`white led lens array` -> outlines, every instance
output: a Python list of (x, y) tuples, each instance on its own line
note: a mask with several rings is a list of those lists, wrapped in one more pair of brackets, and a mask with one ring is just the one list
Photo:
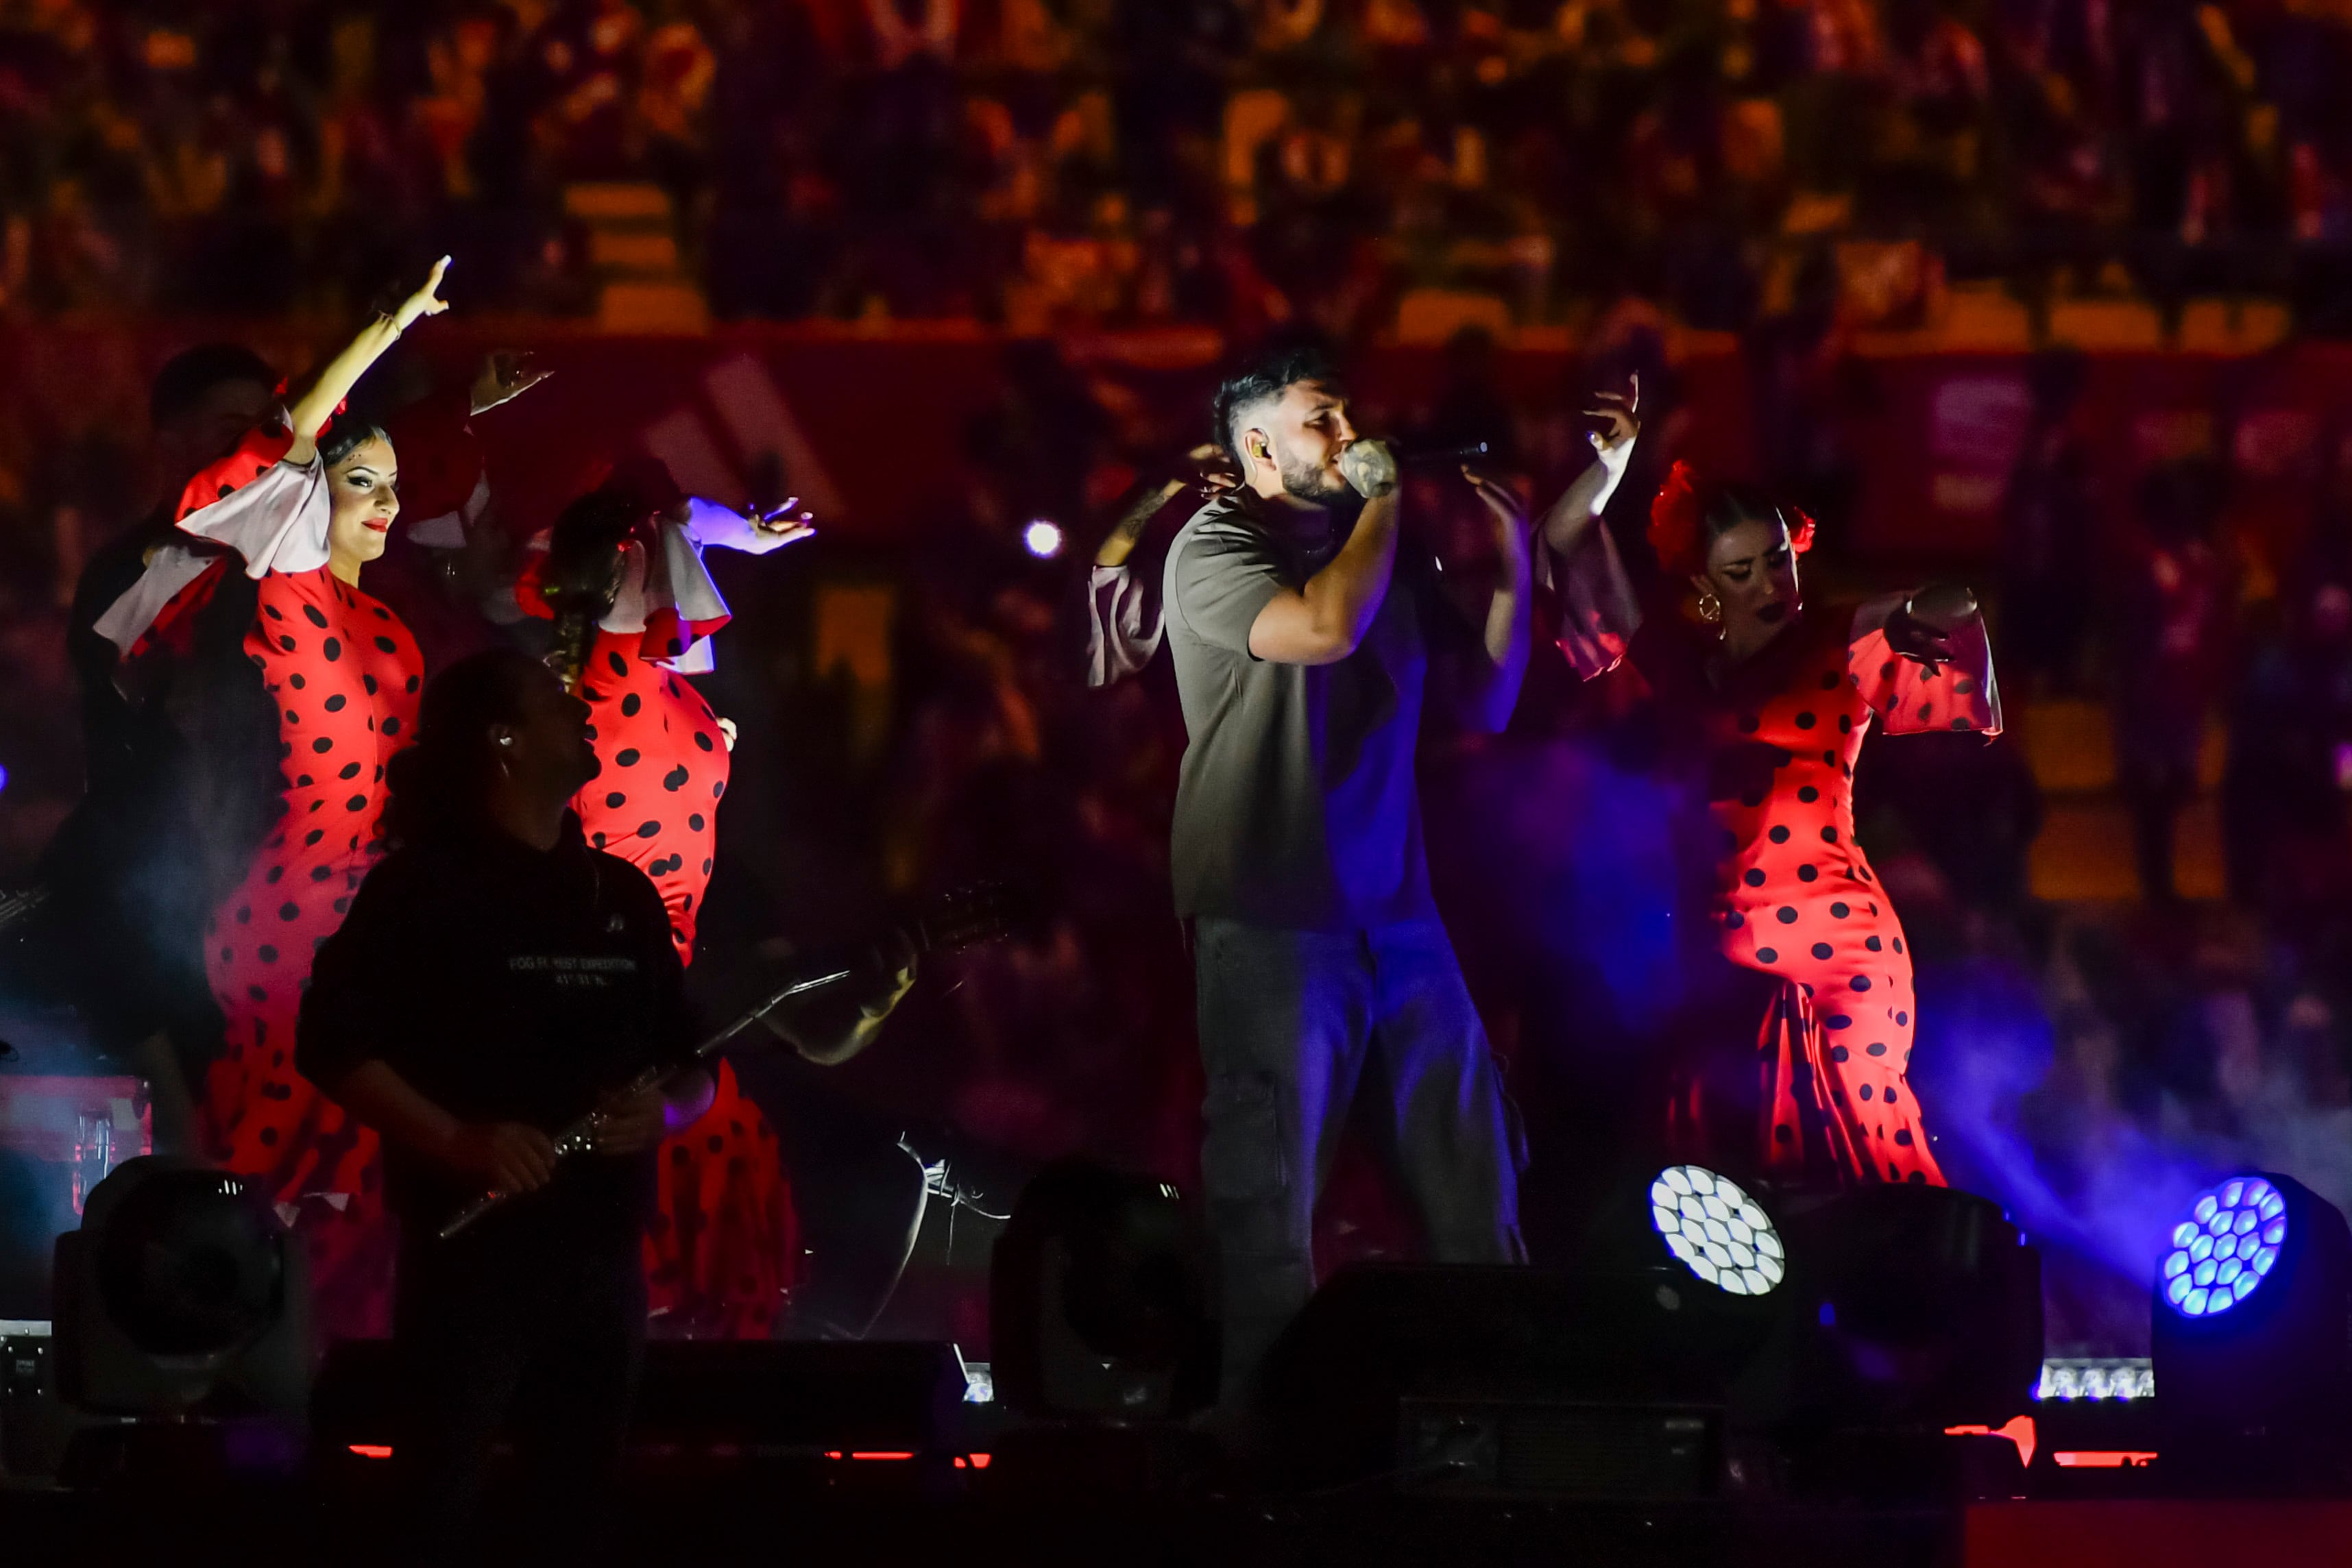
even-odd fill
[(1697, 1166), (1679, 1166), (1662, 1171), (1649, 1190), (1654, 1227), (1671, 1252), (1700, 1279), (1734, 1295), (1763, 1296), (1779, 1285), (1786, 1274), (1785, 1247), (1767, 1215), (1737, 1183)]

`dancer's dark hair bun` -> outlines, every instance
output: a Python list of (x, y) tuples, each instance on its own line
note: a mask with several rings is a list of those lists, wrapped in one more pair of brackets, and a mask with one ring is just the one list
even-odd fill
[(1652, 505), (1648, 538), (1663, 570), (1678, 578), (1704, 573), (1713, 540), (1745, 522), (1779, 520), (1787, 528), (1793, 552), (1802, 555), (1811, 548), (1817, 529), (1812, 518), (1797, 508), (1778, 503), (1759, 487), (1744, 482), (1706, 480), (1687, 463), (1676, 461)]

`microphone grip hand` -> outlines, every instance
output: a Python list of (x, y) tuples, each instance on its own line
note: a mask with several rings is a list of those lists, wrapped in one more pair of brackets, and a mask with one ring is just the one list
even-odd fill
[(1373, 439), (1360, 439), (1349, 444), (1341, 453), (1338, 465), (1350, 486), (1368, 500), (1391, 494), (1399, 486), (1399, 467), (1394, 455), (1385, 444)]

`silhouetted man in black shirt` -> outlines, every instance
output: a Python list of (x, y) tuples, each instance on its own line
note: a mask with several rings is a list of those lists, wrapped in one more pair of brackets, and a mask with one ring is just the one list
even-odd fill
[[(712, 1081), (699, 1069), (625, 1101), (608, 1096), (647, 1066), (688, 1058), (697, 1039), (662, 898), (636, 867), (585, 845), (567, 802), (599, 768), (586, 737), (588, 709), (528, 655), (499, 649), (465, 659), (436, 678), (424, 696), (417, 745), (394, 762), (391, 852), (366, 878), (341, 928), (319, 951), (296, 1049), (299, 1069), (384, 1139), (389, 1205), (403, 1227), (394, 1328), (405, 1407), (394, 1450), (411, 1552), (440, 1562), (472, 1514), (494, 1436), (511, 1416), (551, 1556), (567, 1538), (584, 1542), (620, 1454), (643, 1349), (647, 1312), (638, 1244), (654, 1199), (656, 1145), (709, 1105)], [(599, 1110), (604, 1118), (594, 1152), (558, 1164), (549, 1134)], [(486, 1189), (515, 1196), (450, 1241), (436, 1234), (447, 1217)]]

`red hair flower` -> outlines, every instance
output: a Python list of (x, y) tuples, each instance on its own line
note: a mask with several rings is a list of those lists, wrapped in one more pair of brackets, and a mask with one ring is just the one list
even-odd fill
[(1792, 554), (1801, 555), (1810, 551), (1815, 541), (1817, 524), (1810, 515), (1792, 506), (1783, 505), (1779, 507), (1784, 523), (1788, 529)]
[(1696, 472), (1687, 464), (1677, 459), (1652, 504), (1647, 538), (1663, 569), (1677, 577), (1694, 575), (1704, 569), (1705, 552), (1701, 540), (1701, 509)]

